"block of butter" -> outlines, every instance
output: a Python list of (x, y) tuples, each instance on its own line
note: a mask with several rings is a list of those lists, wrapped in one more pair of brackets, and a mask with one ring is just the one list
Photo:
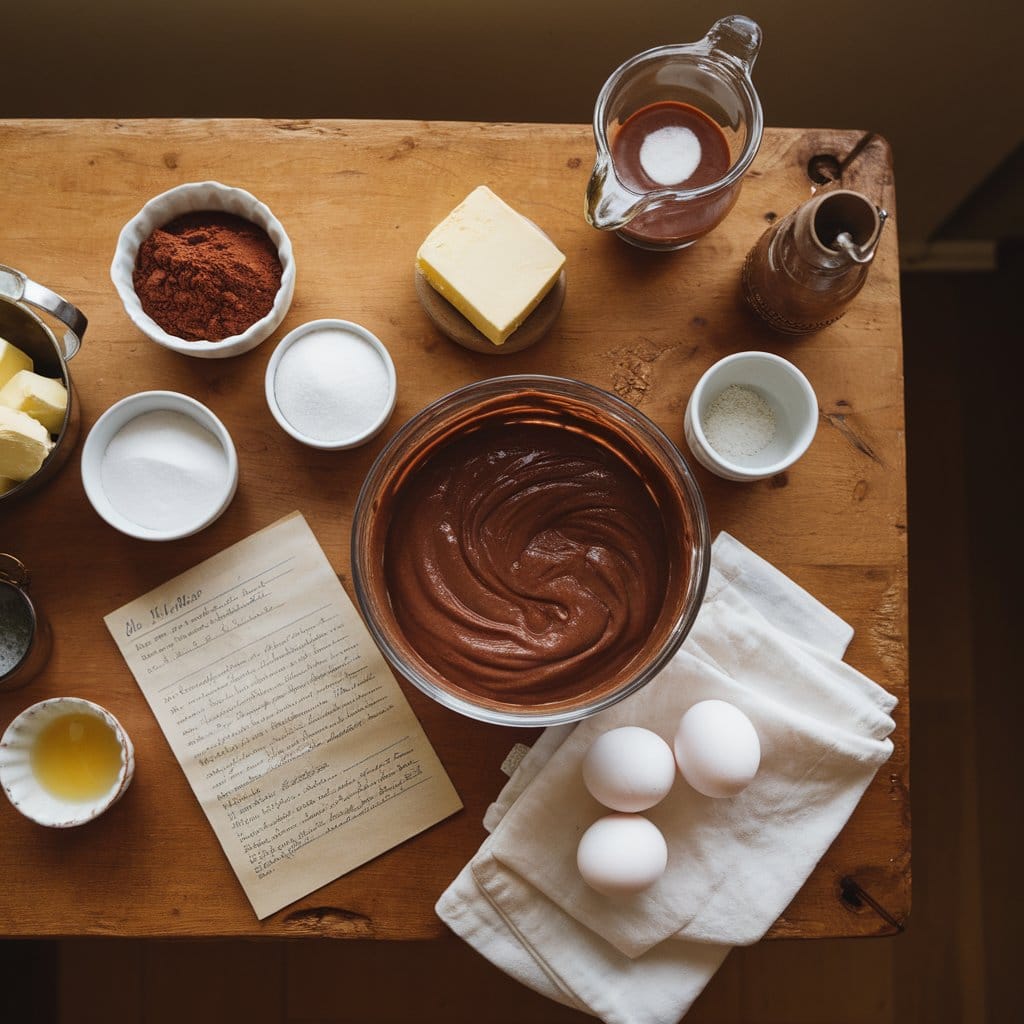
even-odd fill
[(27, 414), (0, 405), (0, 477), (18, 481), (26, 480), (37, 471), (53, 446), (48, 431), (44, 426)]
[(44, 377), (29, 370), (20, 370), (5, 384), (0, 387), (0, 405), (28, 414), (38, 421), (52, 434), (58, 434), (61, 429), (67, 407), (68, 395), (63, 383), (58, 380)]
[(28, 355), (0, 337), (0, 389), (20, 370), (33, 370), (34, 366), (33, 361)]
[(426, 237), (418, 252), (415, 263), (428, 282), (496, 346), (501, 346), (538, 305), (557, 280), (566, 259), (547, 236), (485, 186), (479, 186)]

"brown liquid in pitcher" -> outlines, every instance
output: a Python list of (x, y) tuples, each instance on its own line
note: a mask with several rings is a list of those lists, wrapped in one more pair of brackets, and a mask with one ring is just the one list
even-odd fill
[[(715, 183), (725, 176), (732, 162), (729, 142), (718, 124), (696, 107), (676, 101), (660, 101), (639, 109), (624, 122), (612, 140), (612, 160), (616, 174), (622, 183), (635, 192), (644, 193), (665, 189), (693, 190)], [(622, 229), (623, 233), (656, 244), (678, 244), (701, 236), (723, 217), (735, 200), (737, 190), (729, 189), (724, 192), (699, 199), (675, 202), (639, 215)], [(695, 169), (683, 181), (672, 184), (659, 183), (647, 175), (641, 161), (641, 149), (647, 136), (666, 128), (686, 128), (694, 134), (701, 147), (700, 159)]]

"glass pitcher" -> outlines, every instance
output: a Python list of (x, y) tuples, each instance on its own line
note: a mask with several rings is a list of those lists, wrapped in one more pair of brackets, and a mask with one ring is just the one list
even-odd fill
[[(761, 44), (761, 30), (753, 20), (735, 14), (716, 21), (704, 38), (694, 43), (662, 46), (644, 52), (623, 63), (604, 84), (596, 102), (593, 125), (597, 154), (586, 197), (586, 221), (600, 230), (616, 231), (623, 240), (647, 250), (666, 251), (687, 247), (722, 221), (736, 201), (742, 179), (758, 151), (763, 131), (763, 112), (750, 75)], [(666, 152), (668, 161), (645, 161), (643, 147), (652, 143), (663, 128), (674, 130), (682, 148)], [(641, 137), (642, 124), (649, 123), (653, 130)], [(686, 175), (673, 181), (673, 173)]]

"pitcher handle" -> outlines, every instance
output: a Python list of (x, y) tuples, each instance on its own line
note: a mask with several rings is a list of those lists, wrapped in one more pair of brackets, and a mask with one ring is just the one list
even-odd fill
[(65, 360), (70, 360), (79, 350), (88, 322), (83, 313), (56, 293), (26, 277), (22, 272), (0, 264), (0, 296), (15, 302), (23, 301), (53, 316), (67, 328), (63, 336), (63, 355)]
[(740, 65), (746, 75), (750, 74), (759, 52), (762, 41), (762, 32), (759, 25), (751, 19), (742, 15), (730, 15), (716, 21), (705, 38), (711, 52), (715, 52), (733, 60)]

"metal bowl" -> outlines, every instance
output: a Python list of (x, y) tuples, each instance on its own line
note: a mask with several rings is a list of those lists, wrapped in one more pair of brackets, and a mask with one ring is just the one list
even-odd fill
[[(0, 336), (33, 358), (35, 372), (62, 382), (68, 393), (68, 404), (61, 427), (55, 438), (53, 447), (37, 472), (0, 495), (0, 506), (36, 491), (55, 476), (74, 449), (79, 435), (80, 419), (78, 404), (67, 363), (78, 351), (87, 326), (87, 319), (79, 310), (55, 293), (29, 279), (20, 271), (0, 265)], [(43, 311), (61, 323), (65, 329), (60, 339), (34, 309)]]

